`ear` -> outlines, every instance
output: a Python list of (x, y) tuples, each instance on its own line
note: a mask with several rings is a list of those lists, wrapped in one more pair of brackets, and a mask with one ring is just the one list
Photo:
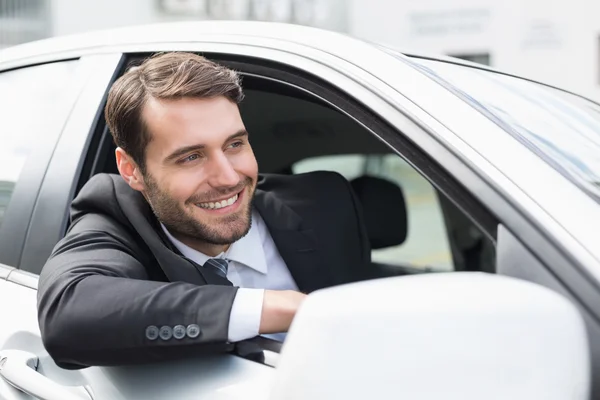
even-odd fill
[(119, 147), (115, 151), (116, 161), (119, 172), (122, 177), (129, 185), (133, 189), (141, 192), (145, 190), (144, 180), (141, 172), (139, 168), (135, 162), (132, 158), (126, 151)]

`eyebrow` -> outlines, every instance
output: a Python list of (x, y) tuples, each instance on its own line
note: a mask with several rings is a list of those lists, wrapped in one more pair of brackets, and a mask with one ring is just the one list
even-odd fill
[[(164, 162), (170, 162), (190, 152), (196, 151), (205, 148), (205, 144), (200, 144), (196, 145), (192, 145), (179, 148), (173, 151), (170, 155), (165, 158)], [(225, 143), (234, 139), (246, 136), (248, 136), (248, 132), (244, 129), (242, 129), (229, 136), (225, 141)]]

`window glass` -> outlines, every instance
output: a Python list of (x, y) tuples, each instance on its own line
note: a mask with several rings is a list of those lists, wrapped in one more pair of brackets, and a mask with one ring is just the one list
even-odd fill
[(359, 155), (353, 154), (318, 157), (304, 160), (295, 164), (293, 168), (293, 173), (301, 173), (318, 170), (336, 171), (350, 181), (361, 176), (372, 176), (382, 178), (399, 186), (402, 190), (406, 204), (407, 222), (407, 236), (402, 244), (373, 250), (372, 255), (372, 261), (393, 265), (423, 268), (439, 271), (450, 271), (455, 269), (443, 211), (436, 191), (430, 183), (400, 157), (394, 154), (378, 155)]
[(566, 92), (522, 79), (475, 68), (469, 68), (448, 63), (425, 60), (413, 59), (423, 72), (445, 83), (466, 101), (495, 122), (555, 169), (577, 185), (600, 203), (600, 105)]
[(77, 61), (69, 61), (57, 63), (47, 64), (0, 73), (0, 224), (1, 224), (15, 185), (18, 180), (27, 159), (35, 145), (44, 135), (53, 134), (48, 131), (49, 127), (56, 126), (58, 119), (65, 118), (64, 113), (59, 112), (67, 92), (65, 88), (74, 71)]

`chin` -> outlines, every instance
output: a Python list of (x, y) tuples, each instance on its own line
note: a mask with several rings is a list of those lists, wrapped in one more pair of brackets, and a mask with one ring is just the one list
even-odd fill
[(247, 235), (250, 229), (251, 223), (246, 226), (235, 227), (234, 229), (223, 230), (218, 232), (213, 232), (213, 234), (206, 238), (208, 242), (217, 245), (228, 245), (233, 243), (239, 240)]

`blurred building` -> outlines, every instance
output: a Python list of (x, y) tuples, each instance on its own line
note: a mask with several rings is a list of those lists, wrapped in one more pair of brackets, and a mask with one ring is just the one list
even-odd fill
[(46, 37), (63, 35), (87, 31), (133, 25), (172, 21), (217, 19), (234, 20), (255, 20), (285, 22), (325, 28), (340, 31), (347, 31), (346, 0), (0, 0), (0, 48)]
[(129, 25), (181, 20), (226, 19), (275, 21), (314, 26), (347, 33), (367, 40), (418, 53), (451, 55), (563, 87), (600, 100), (600, 17), (600, 0), (495, 0), (222, 0), (0, 0), (0, 48), (45, 37)]
[(51, 6), (50, 1), (42, 0), (0, 0), (0, 49), (6, 47), (26, 42), (45, 38), (52, 35), (51, 24)]
[(441, 54), (450, 55), (489, 65), (504, 71), (514, 73), (559, 86), (600, 100), (600, 1), (596, 0), (450, 0), (353, 0), (348, 23), (351, 34), (362, 38), (418, 53)]

